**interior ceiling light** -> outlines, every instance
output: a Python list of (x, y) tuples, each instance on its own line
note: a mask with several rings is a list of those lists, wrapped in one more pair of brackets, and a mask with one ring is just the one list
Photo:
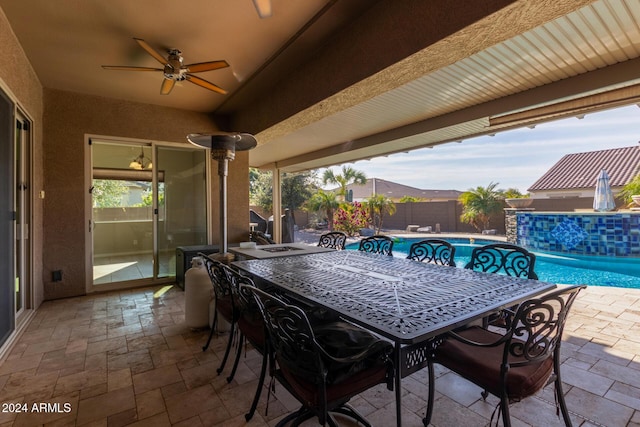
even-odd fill
[(143, 148), (141, 148), (141, 153), (129, 163), (129, 168), (137, 170), (151, 170), (153, 166), (151, 161), (149, 158), (145, 157)]
[(258, 14), (261, 19), (267, 18), (272, 16), (272, 9), (271, 0), (253, 0), (254, 6)]

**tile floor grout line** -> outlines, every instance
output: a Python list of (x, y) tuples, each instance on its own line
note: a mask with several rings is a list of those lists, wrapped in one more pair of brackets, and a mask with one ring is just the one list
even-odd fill
[[(606, 425), (602, 424), (597, 421), (591, 419), (577, 413), (568, 409), (569, 414), (570, 414), (582, 419), (591, 423), (598, 427), (607, 427)], [(536, 399), (546, 403), (552, 405), (556, 406), (558, 411), (561, 409), (557, 406), (557, 403), (552, 402), (540, 396), (534, 396)], [(561, 413), (561, 411), (558, 415), (558, 417)]]

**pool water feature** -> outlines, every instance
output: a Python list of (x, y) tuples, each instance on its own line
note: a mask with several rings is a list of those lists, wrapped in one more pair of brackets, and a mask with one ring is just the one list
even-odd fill
[[(540, 280), (560, 284), (585, 284), (589, 285), (619, 287), (640, 289), (640, 258), (618, 258), (602, 256), (586, 256), (539, 252), (535, 251), (536, 259), (535, 270)], [(455, 261), (458, 268), (463, 268), (469, 262), (471, 253), (474, 247), (495, 243), (495, 240), (475, 239), (472, 244), (468, 238), (445, 238), (456, 247)], [(412, 243), (422, 240), (422, 238), (400, 238), (394, 237), (393, 256), (405, 258), (408, 254), (409, 249)], [(358, 250), (358, 242), (347, 245), (346, 249), (353, 250)]]

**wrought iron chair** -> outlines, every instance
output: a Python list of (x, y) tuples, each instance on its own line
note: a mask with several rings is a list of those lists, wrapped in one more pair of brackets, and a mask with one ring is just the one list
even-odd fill
[(346, 242), (347, 235), (345, 233), (338, 231), (323, 233), (319, 238), (318, 247), (332, 248), (338, 250), (344, 250)]
[(255, 286), (252, 280), (248, 277), (241, 274), (232, 268), (229, 268), (228, 271), (235, 308), (239, 313), (237, 324), (239, 331), (239, 338), (233, 367), (230, 374), (227, 378), (227, 382), (231, 382), (236, 372), (242, 350), (242, 346), (246, 341), (262, 355), (262, 365), (255, 396), (249, 411), (244, 417), (248, 422), (253, 416), (257, 407), (266, 376), (266, 372), (269, 361), (269, 352), (266, 338), (265, 327), (261, 312), (249, 287)]
[(260, 231), (251, 231), (249, 237), (251, 242), (256, 242), (256, 244), (260, 245), (275, 244), (276, 242), (267, 235), (264, 233)]
[[(255, 396), (249, 411), (245, 414), (245, 418), (248, 422), (255, 413), (263, 387), (269, 360), (272, 356), (266, 338), (265, 326), (260, 309), (250, 289), (255, 286), (253, 280), (234, 269), (225, 265), (225, 271), (228, 279), (236, 316), (236, 324), (238, 336), (234, 363), (230, 373), (226, 380), (229, 384), (234, 378), (242, 352), (242, 346), (247, 342), (262, 355), (262, 365)], [(338, 316), (332, 316), (322, 312), (313, 307), (307, 307), (307, 314), (312, 324), (327, 323), (332, 320), (336, 320)], [(279, 295), (280, 299), (284, 297)]]
[(375, 235), (373, 236), (364, 238), (360, 241), (358, 250), (360, 251), (373, 253), (382, 254), (393, 256), (392, 252), (393, 246), (393, 241), (390, 237), (382, 235)]
[[(538, 280), (538, 277), (534, 270), (536, 258), (534, 254), (519, 246), (506, 243), (497, 243), (482, 246), (473, 249), (470, 261), (466, 264), (465, 268), (484, 272), (505, 274), (511, 276)], [(504, 327), (510, 320), (509, 311), (503, 311), (493, 314), (482, 320), (485, 327), (489, 325)]]
[(254, 295), (261, 310), (268, 333), (270, 345), (274, 352), (278, 368), (273, 371), (274, 377), (302, 404), (301, 408), (282, 419), (276, 426), (283, 426), (292, 421), (294, 426), (317, 415), (321, 425), (338, 426), (331, 412), (343, 414), (353, 418), (366, 426), (371, 425), (347, 403), (350, 398), (380, 383), (386, 383), (392, 388), (393, 376), (393, 369), (389, 358), (392, 351), (391, 344), (354, 325), (342, 321), (327, 323), (312, 328), (305, 312), (299, 307), (287, 304), (275, 296), (253, 287), (248, 287)]
[(215, 295), (214, 318), (213, 324), (207, 342), (203, 347), (203, 351), (207, 351), (218, 324), (220, 315), (230, 323), (230, 330), (226, 349), (220, 365), (216, 371), (219, 375), (223, 370), (229, 355), (235, 333), (236, 325), (240, 314), (234, 302), (231, 288), (230, 269), (224, 264), (204, 254), (199, 254), (203, 259), (206, 268), (212, 283)]
[(521, 247), (506, 243), (497, 243), (482, 246), (473, 249), (470, 261), (466, 264), (465, 268), (480, 271), (494, 273), (502, 273), (511, 276), (535, 279), (539, 279), (534, 270), (536, 258), (534, 254)]
[(433, 362), (438, 363), (457, 373), (464, 378), (483, 388), (482, 398), (486, 398), (489, 393), (500, 398), (499, 409), (505, 426), (510, 426), (509, 404), (519, 401), (536, 393), (548, 384), (554, 381), (556, 401), (562, 413), (565, 424), (571, 427), (571, 421), (564, 397), (560, 372), (560, 352), (563, 329), (570, 309), (579, 292), (587, 286), (579, 285), (564, 288), (524, 302), (517, 307), (511, 324), (502, 334), (476, 326), (446, 334), (442, 343), (436, 346), (433, 357), (429, 362), (429, 385), (428, 408), (423, 422), (426, 427), (431, 420), (434, 398), (433, 375)]
[(432, 263), (440, 265), (456, 267), (454, 259), (455, 255), (455, 247), (450, 243), (446, 241), (438, 239), (427, 239), (411, 244), (407, 258), (418, 261)]

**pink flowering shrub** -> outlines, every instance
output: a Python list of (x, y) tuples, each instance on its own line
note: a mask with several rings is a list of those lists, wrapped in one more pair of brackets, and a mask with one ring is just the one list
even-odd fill
[(361, 203), (357, 202), (351, 203), (343, 203), (335, 213), (333, 218), (334, 230), (345, 232), (349, 236), (353, 236), (358, 233), (360, 229), (368, 226), (369, 222), (369, 218), (367, 213)]

